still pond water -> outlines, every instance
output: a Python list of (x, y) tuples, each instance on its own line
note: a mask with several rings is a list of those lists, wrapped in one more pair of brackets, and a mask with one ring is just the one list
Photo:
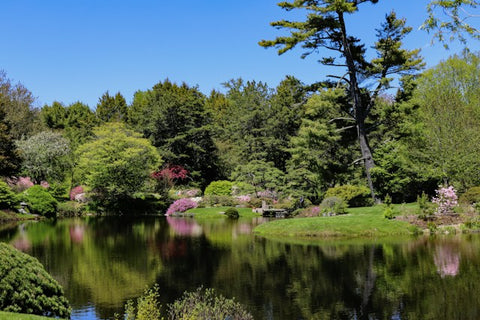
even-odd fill
[(241, 219), (237, 222), (222, 219), (197, 222), (191, 218), (175, 218), (155, 217), (134, 219), (103, 217), (102, 218), (68, 219), (51, 222), (32, 222), (1, 228), (0, 239), (39, 259), (53, 277), (61, 283), (73, 308), (72, 319), (111, 319), (116, 312), (121, 313), (126, 300), (139, 296), (145, 288), (158, 283), (161, 289), (161, 298), (164, 306), (180, 297), (184, 291), (194, 291), (198, 286), (210, 287), (227, 297), (235, 297), (258, 319), (480, 319), (480, 235), (472, 235), (428, 238), (395, 239), (304, 243), (287, 243), (255, 237), (251, 231), (256, 225), (263, 222), (261, 218)]

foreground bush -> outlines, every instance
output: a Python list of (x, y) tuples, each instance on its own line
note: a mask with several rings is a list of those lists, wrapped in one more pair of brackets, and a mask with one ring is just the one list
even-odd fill
[(23, 192), (22, 196), (22, 200), (27, 203), (31, 213), (38, 214), (47, 217), (54, 217), (56, 214), (58, 202), (46, 189), (39, 185), (36, 185)]
[(0, 242), (0, 310), (12, 312), (33, 314), (54, 317), (69, 318), (71, 311), (67, 300), (61, 287), (45, 270), (38, 260), (28, 255), (18, 251), (12, 247)]
[(348, 206), (344, 200), (343, 198), (332, 196), (332, 197), (328, 197), (323, 200), (319, 207), (320, 211), (326, 215), (330, 215), (345, 214)]
[(338, 186), (328, 189), (325, 194), (325, 198), (332, 197), (337, 197), (342, 199), (351, 207), (355, 207), (370, 206), (373, 204), (372, 201), (370, 191), (367, 187), (362, 186), (346, 185), (341, 185), (343, 186)]
[(199, 319), (222, 320), (228, 319), (233, 320), (248, 320), (253, 319), (252, 315), (245, 310), (242, 305), (237, 302), (233, 299), (228, 299), (220, 295), (216, 295), (214, 289), (206, 289), (199, 288), (195, 292), (185, 293), (182, 298), (170, 305), (168, 309), (169, 319), (173, 320), (194, 319)]
[(0, 209), (6, 209), (13, 208), (15, 204), (16, 199), (15, 194), (10, 188), (4, 181), (0, 181)]
[[(203, 319), (216, 320), (253, 320), (252, 315), (245, 310), (242, 305), (237, 302), (233, 299), (228, 299), (220, 295), (216, 295), (214, 289), (205, 289), (199, 288), (194, 292), (185, 292), (183, 297), (168, 306), (168, 320), (199, 320)], [(161, 310), (159, 290), (158, 284), (153, 287), (145, 291), (144, 295), (137, 299), (136, 307), (133, 300), (129, 300), (125, 307), (125, 315), (124, 319), (131, 320), (157, 320), (164, 319), (161, 315)], [(117, 314), (115, 319), (121, 319)]]

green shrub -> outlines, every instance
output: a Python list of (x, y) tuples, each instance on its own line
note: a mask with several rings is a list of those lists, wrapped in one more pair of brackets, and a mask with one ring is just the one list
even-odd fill
[(66, 200), (70, 197), (68, 197), (68, 192), (69, 188), (66, 184), (58, 183), (53, 183), (49, 185), (48, 191), (55, 199), (59, 201)]
[(459, 202), (462, 203), (474, 204), (475, 203), (480, 203), (480, 186), (475, 186), (477, 187), (472, 187), (468, 189), (465, 193), (460, 196)]
[(82, 216), (85, 211), (86, 207), (86, 205), (85, 204), (74, 201), (68, 201), (66, 202), (62, 202), (58, 204), (57, 209), (57, 216), (62, 217), (73, 217)]
[(3, 182), (5, 181), (0, 181), (0, 209), (9, 209), (14, 207), (16, 203), (16, 197), (15, 193), (11, 190), (7, 183)]
[(11, 312), (33, 314), (54, 317), (69, 318), (71, 312), (68, 301), (64, 296), (63, 289), (45, 270), (38, 260), (28, 255), (18, 251), (12, 247), (0, 242), (0, 310)]
[(333, 197), (328, 197), (323, 200), (319, 207), (321, 212), (330, 215), (335, 214), (333, 215), (340, 214), (345, 214), (347, 209), (348, 205), (344, 199), (337, 197), (331, 196)]
[(232, 193), (232, 189), (233, 183), (229, 181), (224, 180), (220, 180), (218, 181), (214, 181), (209, 184), (206, 188), (204, 192), (204, 196), (205, 195), (230, 196)]
[(24, 191), (22, 195), (22, 200), (27, 203), (31, 213), (37, 214), (48, 217), (54, 217), (56, 213), (58, 203), (56, 199), (44, 188), (38, 185), (36, 185)]
[(385, 197), (384, 202), (385, 208), (383, 213), (385, 218), (388, 219), (393, 219), (396, 215), (396, 213), (392, 204), (392, 198), (387, 194)]
[(337, 197), (342, 199), (351, 207), (371, 206), (373, 203), (371, 196), (370, 190), (365, 186), (345, 185), (341, 185), (343, 186), (338, 186), (328, 189), (325, 194), (325, 198), (332, 197)]
[(173, 320), (196, 319), (223, 320), (227, 319), (234, 320), (253, 320), (253, 316), (243, 308), (244, 307), (233, 299), (228, 299), (220, 295), (216, 295), (214, 289), (206, 289), (199, 288), (195, 292), (185, 293), (182, 298), (169, 305), (168, 311), (169, 315), (169, 319)]
[(233, 197), (229, 196), (224, 196), (211, 195), (207, 196), (204, 196), (201, 202), (201, 206), (205, 207), (222, 206), (234, 206), (238, 204), (237, 200)]
[(419, 209), (418, 210), (418, 214), (419, 218), (424, 219), (431, 215), (433, 215), (435, 210), (435, 207), (433, 203), (429, 202), (428, 197), (423, 191), (421, 196), (417, 196), (417, 201)]
[[(161, 306), (159, 302), (159, 288), (156, 283), (151, 289), (147, 289), (142, 296), (137, 299), (137, 307), (135, 308), (133, 299), (126, 302), (125, 309), (125, 315), (124, 319), (129, 320), (158, 320), (162, 319), (160, 310)], [(115, 319), (120, 319), (120, 317), (116, 315)]]
[(225, 212), (225, 215), (229, 218), (234, 219), (238, 219), (239, 217), (239, 213), (237, 209), (230, 207), (232, 208), (228, 208)]

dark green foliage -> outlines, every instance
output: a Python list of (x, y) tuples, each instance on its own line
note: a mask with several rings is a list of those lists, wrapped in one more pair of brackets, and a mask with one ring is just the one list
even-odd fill
[(423, 191), (421, 195), (417, 197), (417, 201), (419, 209), (418, 212), (418, 216), (423, 219), (424, 219), (433, 214), (434, 214), (435, 209), (433, 204), (429, 201), (427, 194), (426, 195)]
[(233, 206), (237, 204), (239, 204), (238, 203), (235, 198), (231, 196), (221, 195), (205, 195), (202, 200), (200, 204), (202, 206), (208, 207), (217, 206)]
[(9, 209), (14, 207), (16, 203), (16, 196), (15, 194), (5, 182), (0, 180), (0, 209)]
[(254, 186), (256, 193), (266, 190), (273, 191), (277, 191), (281, 190), (285, 183), (285, 176), (283, 172), (274, 166), (274, 162), (267, 162), (260, 160), (253, 160), (246, 164), (237, 166), (233, 172), (232, 171), (231, 179), (235, 181), (248, 183)]
[(338, 197), (344, 200), (349, 206), (354, 207), (359, 207), (373, 205), (370, 197), (370, 193), (367, 187), (362, 186), (348, 185), (343, 185), (335, 187), (328, 189), (325, 194), (325, 197)]
[(476, 186), (478, 187), (472, 187), (468, 189), (465, 193), (460, 196), (459, 202), (462, 203), (474, 204), (475, 203), (480, 203), (480, 186)]
[(210, 125), (210, 118), (205, 109), (205, 96), (195, 87), (190, 87), (185, 84), (178, 85), (166, 80), (157, 84), (149, 91), (136, 91), (132, 105), (129, 110), (128, 121), (138, 132), (142, 132), (144, 137), (150, 140), (154, 146), (158, 148), (160, 154), (166, 163), (177, 164), (188, 170), (193, 181), (203, 187), (212, 181), (218, 179), (218, 162), (216, 149), (212, 139), (212, 129)]
[(239, 217), (239, 213), (237, 209), (235, 208), (230, 207), (225, 211), (225, 215), (229, 218), (234, 219), (238, 219)]
[(218, 181), (214, 181), (209, 184), (205, 189), (204, 194), (206, 196), (212, 195), (221, 196), (230, 196), (232, 193), (232, 189), (233, 183), (229, 181), (224, 180), (220, 180)]
[(176, 301), (169, 306), (168, 314), (170, 320), (197, 319), (224, 320), (226, 319), (237, 320), (253, 320), (252, 315), (244, 309), (244, 307), (233, 299), (227, 299), (221, 295), (217, 295), (213, 289), (204, 289), (200, 288), (193, 292), (185, 292), (182, 298)]
[(55, 217), (57, 209), (58, 203), (57, 201), (46, 189), (39, 185), (36, 185), (26, 190), (25, 190), (21, 196), (22, 200), (27, 203), (31, 213), (41, 215), (47, 217)]
[(346, 201), (340, 197), (334, 196), (329, 196), (331, 197), (326, 197), (322, 202), (319, 207), (321, 212), (328, 215), (345, 214), (347, 209), (348, 205)]
[(110, 96), (108, 91), (103, 94), (98, 103), (96, 109), (95, 114), (101, 123), (102, 122), (116, 121), (125, 120), (127, 116), (128, 107), (125, 99), (119, 92), (114, 96)]
[(60, 217), (75, 217), (82, 216), (86, 209), (86, 205), (85, 204), (74, 201), (68, 201), (64, 202), (60, 202), (58, 205), (57, 210), (57, 216)]
[(0, 176), (9, 176), (17, 172), (21, 162), (21, 160), (17, 150), (12, 136), (10, 133), (10, 126), (5, 118), (5, 111), (0, 101)]
[(26, 254), (20, 252), (5, 243), (0, 243), (0, 310), (14, 312), (49, 316), (54, 317), (69, 318), (71, 311), (67, 300), (61, 287), (45, 270), (38, 260)]

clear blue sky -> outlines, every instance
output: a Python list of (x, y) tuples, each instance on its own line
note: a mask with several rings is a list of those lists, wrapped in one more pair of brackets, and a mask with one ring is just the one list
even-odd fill
[[(176, 82), (185, 82), (190, 85), (198, 85), (201, 91), (207, 94), (213, 89), (222, 90), (222, 83), (234, 78), (262, 81), (274, 88), (286, 75), (293, 75), (306, 83), (324, 79), (324, 71), (317, 61), (320, 55), (313, 55), (304, 60), (300, 59), (300, 50), (278, 56), (274, 49), (264, 49), (257, 44), (260, 39), (272, 39), (281, 33), (268, 25), (270, 21), (282, 19), (293, 19), (302, 17), (282, 10), (275, 4), (280, 0), (203, 0), (166, 1), (149, 0), (2, 0), (0, 15), (0, 27), (2, 31), (0, 55), (0, 68), (7, 72), (9, 79), (23, 83), (37, 98), (37, 106), (51, 103), (55, 100), (68, 104), (81, 100), (94, 109), (100, 96), (107, 90), (111, 93), (121, 92), (129, 102), (135, 91), (149, 89), (155, 84), (167, 78)], [(348, 19), (348, 27), (371, 46), (375, 32), (386, 13), (395, 8), (398, 16), (407, 18), (407, 23), (414, 28), (406, 43), (407, 48), (422, 48), (422, 54), (430, 67), (456, 50), (445, 51), (441, 45), (430, 46), (430, 36), (418, 29), (426, 14), (426, 0), (383, 0), (377, 5), (362, 5), (360, 12)], [(473, 42), (471, 49), (478, 49), (478, 44)]]

